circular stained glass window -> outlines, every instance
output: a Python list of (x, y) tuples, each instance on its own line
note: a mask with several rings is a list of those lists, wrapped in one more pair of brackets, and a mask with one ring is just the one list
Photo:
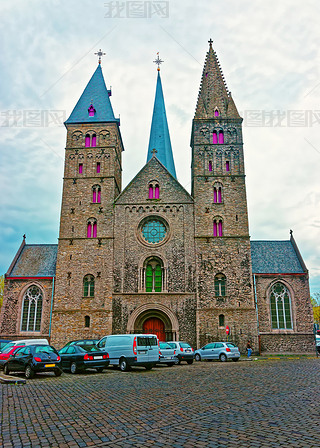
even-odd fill
[(159, 243), (165, 239), (167, 232), (167, 230), (165, 226), (162, 221), (155, 219), (151, 219), (153, 220), (149, 220), (143, 225), (142, 230), (142, 235), (144, 240), (149, 243), (154, 244)]

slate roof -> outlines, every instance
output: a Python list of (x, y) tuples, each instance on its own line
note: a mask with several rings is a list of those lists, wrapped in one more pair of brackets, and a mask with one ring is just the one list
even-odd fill
[(158, 71), (156, 90), (153, 113), (150, 134), (147, 158), (147, 163), (153, 156), (152, 150), (156, 148), (156, 156), (163, 165), (165, 166), (172, 176), (176, 178), (176, 174), (172, 150), (168, 125), (161, 81), (160, 72)]
[[(119, 122), (120, 120), (115, 118), (109, 96), (109, 91), (107, 90), (102, 72), (101, 65), (99, 64), (93, 75), (88, 83), (81, 96), (68, 119), (66, 120), (65, 124), (76, 123), (85, 123), (108, 122)], [(94, 116), (90, 117), (88, 110), (92, 104), (96, 112), (95, 112)]]
[(58, 245), (52, 244), (31, 244), (29, 245), (25, 244), (17, 260), (8, 275), (14, 277), (50, 277), (55, 276)]
[(291, 241), (251, 241), (251, 246), (252, 268), (253, 273), (303, 273), (305, 272), (300, 262), (299, 257)]

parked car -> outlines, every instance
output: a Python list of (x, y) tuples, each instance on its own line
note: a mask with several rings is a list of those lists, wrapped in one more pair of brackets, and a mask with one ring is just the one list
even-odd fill
[(119, 366), (121, 371), (128, 371), (133, 366), (140, 366), (144, 367), (148, 370), (151, 370), (159, 360), (159, 349), (157, 336), (152, 334), (123, 334), (119, 335), (111, 335), (103, 337), (98, 343), (97, 347), (109, 353), (110, 365)]
[(178, 362), (176, 362), (180, 365), (181, 361), (185, 361), (189, 364), (192, 364), (194, 359), (194, 351), (192, 347), (187, 342), (179, 341), (169, 341), (168, 343), (172, 348), (176, 350), (176, 357), (178, 358)]
[(0, 353), (0, 369), (3, 369), (3, 367), (6, 362), (19, 348), (24, 347), (22, 346), (10, 346), (6, 348)]
[(0, 351), (1, 353), (3, 349), (10, 341), (11, 343), (11, 340), (1, 339), (0, 340)]
[(49, 345), (27, 345), (18, 349), (7, 361), (4, 365), (4, 372), (7, 376), (11, 372), (25, 372), (25, 376), (28, 380), (34, 377), (35, 373), (42, 372), (54, 372), (55, 376), (60, 376), (62, 372), (61, 367), (61, 358), (55, 348)]
[(19, 340), (9, 341), (8, 342), (2, 349), (3, 351), (5, 348), (17, 346), (36, 345), (49, 345), (48, 340), (46, 339), (23, 339)]
[(79, 340), (70, 341), (62, 348), (65, 348), (71, 345), (84, 345), (88, 346), (93, 345), (95, 346), (99, 341), (99, 339), (83, 339)]
[(178, 362), (178, 358), (174, 355), (176, 355), (176, 350), (169, 345), (168, 343), (164, 342), (159, 342), (159, 363), (161, 364), (165, 364), (168, 366), (172, 366)]
[(318, 357), (320, 354), (320, 336), (318, 335), (316, 335), (316, 340), (315, 338), (316, 345), (316, 349)]
[(223, 362), (227, 361), (228, 359), (232, 359), (232, 361), (238, 361), (240, 357), (240, 352), (238, 348), (233, 343), (229, 342), (215, 342), (204, 345), (201, 349), (195, 351), (195, 360), (200, 361), (205, 359), (208, 360), (212, 360), (217, 359)]
[(94, 369), (98, 372), (102, 372), (109, 364), (109, 357), (108, 353), (99, 349), (93, 344), (85, 345), (73, 344), (75, 345), (68, 345), (63, 348), (58, 352), (61, 357), (61, 366), (63, 370), (69, 370), (72, 374), (89, 369)]

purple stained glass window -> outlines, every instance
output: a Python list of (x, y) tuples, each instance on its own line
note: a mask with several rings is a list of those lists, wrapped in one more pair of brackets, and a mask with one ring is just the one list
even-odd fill
[(85, 137), (85, 147), (90, 147), (90, 136), (88, 133)]
[(217, 200), (217, 189), (218, 188), (214, 187), (214, 203), (215, 203), (219, 202)]
[(230, 162), (228, 161), (226, 161), (226, 171), (229, 172), (230, 170)]
[(217, 224), (216, 220), (214, 220), (213, 225), (213, 235), (215, 238), (218, 234), (218, 231)]
[(93, 188), (93, 203), (94, 203), (98, 202), (96, 200), (97, 197), (96, 190), (97, 189)]
[(219, 220), (218, 225), (218, 234), (221, 238), (222, 234), (222, 222), (223, 221)]
[(79, 174), (81, 174), (83, 173), (83, 164), (81, 163), (79, 163), (79, 170), (78, 168)]
[(155, 199), (159, 199), (159, 185), (156, 185), (155, 188)]
[(223, 188), (219, 187), (218, 192), (218, 203), (221, 203), (222, 201), (222, 189)]
[(94, 222), (93, 227), (93, 238), (96, 238), (97, 236), (97, 224), (98, 223)]
[(94, 105), (91, 105), (88, 110), (90, 118), (92, 116), (94, 116), (95, 112), (95, 110), (93, 106)]
[(219, 117), (219, 112), (216, 108), (214, 115), (215, 113), (215, 117)]
[(209, 172), (212, 172), (212, 161), (209, 161)]
[(101, 190), (99, 187), (97, 194), (97, 203), (101, 203)]
[(91, 238), (92, 234), (92, 225), (90, 221), (87, 225), (87, 238)]
[(213, 144), (217, 144), (218, 142), (217, 132), (215, 130), (213, 133)]
[(96, 134), (93, 134), (92, 139), (91, 147), (92, 145), (92, 147), (96, 147)]
[(149, 185), (149, 199), (153, 199), (153, 186), (151, 185)]
[(224, 135), (223, 131), (219, 131), (219, 144), (223, 144), (224, 142)]
[(100, 163), (101, 162), (97, 162), (96, 171), (99, 175), (100, 171), (100, 166), (101, 168)]

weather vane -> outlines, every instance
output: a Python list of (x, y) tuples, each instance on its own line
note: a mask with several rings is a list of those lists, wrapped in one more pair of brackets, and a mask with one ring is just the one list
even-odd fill
[(160, 65), (163, 61), (164, 63), (164, 61), (160, 59), (159, 54), (159, 52), (157, 52), (157, 57), (153, 62), (158, 65), (158, 66), (157, 70), (160, 71)]
[(102, 52), (101, 48), (98, 52), (95, 53), (93, 53), (99, 57), (98, 63), (101, 64), (101, 57), (107, 53)]

